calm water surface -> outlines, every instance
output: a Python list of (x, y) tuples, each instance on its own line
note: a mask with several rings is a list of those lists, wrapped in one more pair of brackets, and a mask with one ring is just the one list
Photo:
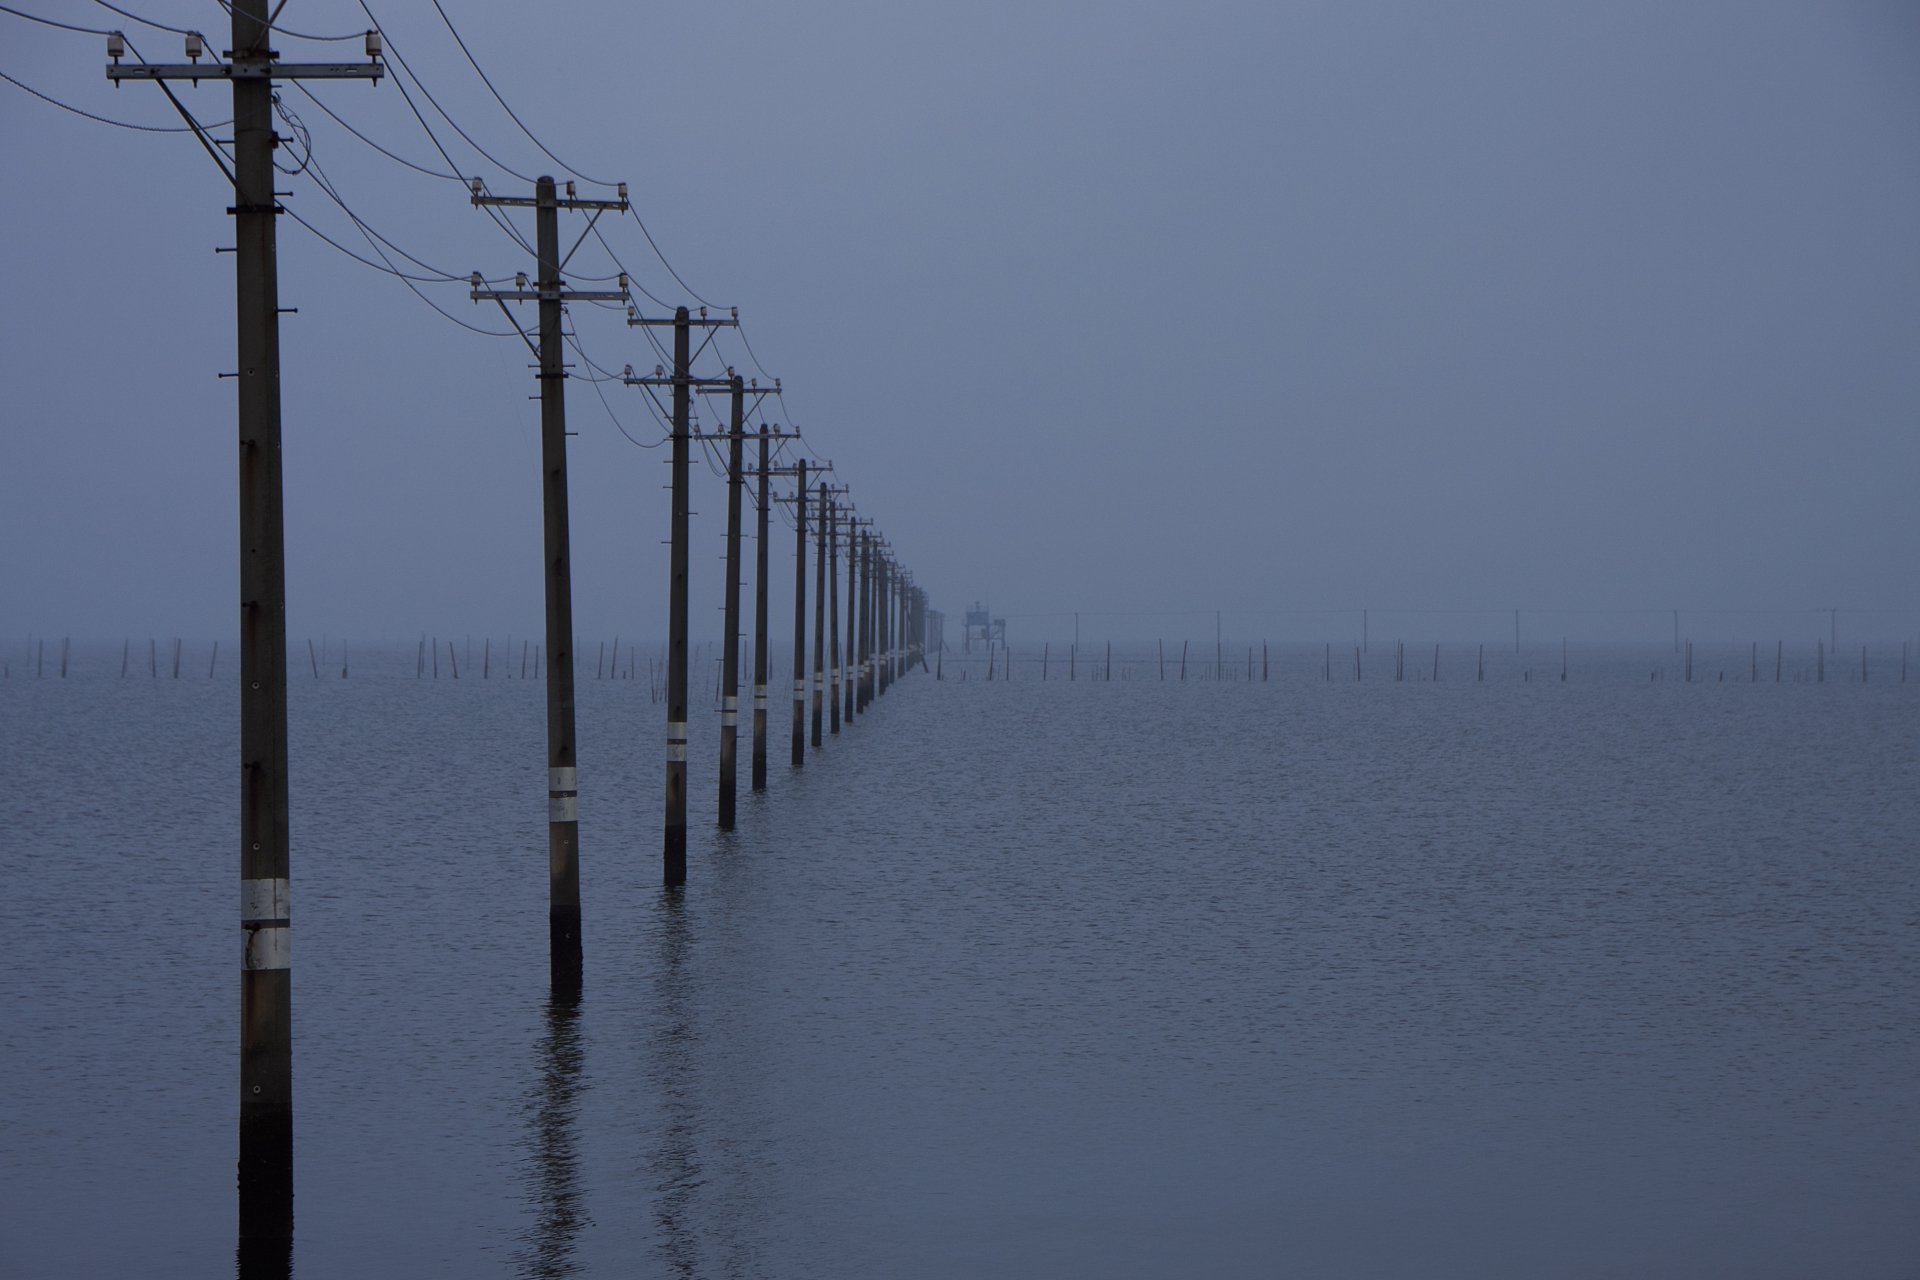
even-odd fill
[[(1915, 885), (1920, 683), (1652, 683), (1636, 658), (1582, 680), (1317, 681), (1317, 650), (1271, 683), (986, 681), (910, 679), (795, 775), (785, 767), (785, 706), (776, 713), (771, 792), (744, 798), (735, 835), (710, 830), (715, 725), (696, 723), (692, 883), (673, 897), (657, 888), (663, 714), (640, 681), (581, 681), (579, 778), (588, 990), (576, 1009), (546, 1001), (543, 700), (532, 680), (411, 680), (412, 656), (292, 686), (298, 1275), (784, 1277), (1920, 1277), (1920, 888)], [(231, 1272), (236, 1049), (236, 695), (202, 678), (0, 681), (0, 1269), (7, 1276), (210, 1276)]]

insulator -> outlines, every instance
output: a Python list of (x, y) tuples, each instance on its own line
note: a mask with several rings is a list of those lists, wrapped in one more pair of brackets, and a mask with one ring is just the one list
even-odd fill
[(202, 37), (197, 33), (187, 33), (184, 41), (185, 49), (185, 54), (193, 61), (197, 62), (198, 57), (204, 52)]
[(624, 293), (629, 289), (629, 280), (628, 276), (624, 271), (618, 274), (618, 286), (621, 292)]
[(482, 286), (483, 280), (481, 274), (476, 270), (470, 274), (469, 280), (471, 287), (477, 289)]
[(523, 272), (517, 272), (516, 277), (516, 289), (524, 291), (527, 286), (527, 275)]
[(108, 33), (107, 40), (107, 51), (109, 56), (117, 61), (125, 55), (125, 41), (122, 33), (116, 31)]
[(628, 195), (628, 188), (625, 182), (617, 183), (617, 189), (618, 199), (623, 202), (627, 201)]
[(382, 39), (380, 33), (374, 30), (370, 30), (365, 33), (365, 54), (371, 59), (376, 59), (382, 55)]

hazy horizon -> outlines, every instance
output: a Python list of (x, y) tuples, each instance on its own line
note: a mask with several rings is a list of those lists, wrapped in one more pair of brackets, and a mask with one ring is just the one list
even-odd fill
[[(1836, 605), (1841, 644), (1896, 642), (1920, 629), (1920, 578), (1909, 514), (1920, 451), (1920, 17), (1892, 3), (1630, 6), (977, 6), (936, 14), (865, 4), (654, 11), (596, 2), (529, 14), (494, 2), (448, 6), (470, 48), (532, 133), (584, 173), (630, 183), (636, 210), (681, 277), (717, 306), (738, 306), (754, 348), (722, 347), (725, 361), (783, 378), (788, 411), (951, 621), (976, 599), (1009, 619), (1016, 644), (1090, 638), (1213, 640), (1213, 610), (1241, 644), (1355, 638), (1366, 607), (1372, 639), (1502, 640), (1517, 606), (1531, 635), (1654, 645), (1681, 625), (1696, 640), (1824, 640)], [(0, 367), (13, 390), (0, 499), (0, 636), (229, 636), (237, 613), (232, 388), (232, 280), (224, 182), (190, 136), (114, 130), (0, 85), (14, 292)], [(282, 218), (279, 249), (285, 421), (289, 635), (537, 634), (541, 618), (535, 388), (524, 347), (457, 329), (407, 291)], [(576, 624), (583, 637), (664, 635), (666, 498), (659, 458), (617, 431), (593, 384), (568, 385)], [(380, 234), (439, 269), (510, 275), (528, 260), (448, 183), (396, 166), (287, 89), (333, 187)], [(2, 16), (7, 74), (83, 110), (153, 126), (179, 124), (153, 85), (107, 86), (103, 41)], [(435, 15), (374, 5), (396, 48), (479, 144), (524, 174), (558, 171), (494, 104)], [(316, 96), (370, 139), (427, 168), (442, 164), (392, 84), (317, 87)], [(717, 637), (724, 486), (695, 466), (693, 635)], [(616, 313), (576, 309), (581, 344), (602, 367), (656, 362)], [(180, 39), (68, 0), (26, 9), (84, 26), (123, 26), (150, 60), (176, 59)], [(603, 229), (642, 285), (668, 303), (689, 300), (629, 221)], [(344, 245), (370, 253), (344, 215), (300, 175), (287, 204)], [(281, 20), (302, 32), (363, 30), (357, 4), (293, 0)], [(151, 0), (143, 16), (219, 32), (212, 3)], [(610, 385), (604, 397), (639, 442), (658, 434), (637, 393)], [(776, 530), (770, 550), (775, 620), (790, 597), (792, 535)], [(459, 285), (424, 289), (461, 321), (497, 327)], [(225, 88), (179, 90), (204, 121), (225, 120)], [(522, 187), (498, 167), (461, 152), (498, 192)], [(352, 47), (284, 41), (288, 60)], [(610, 270), (590, 238), (574, 272)]]

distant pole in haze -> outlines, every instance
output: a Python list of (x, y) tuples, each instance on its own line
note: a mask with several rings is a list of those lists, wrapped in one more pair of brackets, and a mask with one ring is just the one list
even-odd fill
[(767, 686), (769, 677), (768, 642), (768, 600), (769, 430), (764, 423), (759, 427), (757, 486), (757, 518), (753, 699), (753, 733), (750, 788), (755, 791), (765, 791), (767, 783)]
[(842, 653), (841, 649), (838, 580), (838, 528), (837, 503), (829, 502), (825, 522), (827, 539), (825, 557), (828, 573), (827, 595), (829, 674), (829, 733), (835, 735), (840, 732), (841, 718)]
[(815, 750), (822, 746), (824, 726), (827, 547), (826, 525), (828, 501), (827, 485), (823, 480), (818, 487), (819, 518), (816, 523), (815, 538), (815, 572), (814, 633), (810, 738)]
[(1514, 612), (1515, 636), (1515, 651), (1517, 655), (1520, 651), (1520, 611), (1516, 609)]
[(313, 678), (318, 680), (317, 655), (310, 639), (309, 638), (310, 664)]
[(1484, 643), (1479, 645), (1479, 651), (1476, 678), (1477, 682), (1484, 681)]
[(797, 484), (794, 505), (796, 545), (793, 646), (793, 676), (791, 714), (791, 765), (798, 768), (804, 764), (805, 631), (807, 504), (806, 460), (802, 458), (796, 464)]
[(737, 720), (739, 681), (738, 660), (740, 645), (739, 605), (741, 514), (744, 437), (744, 390), (741, 376), (731, 376), (731, 419), (728, 437), (728, 484), (723, 621), (724, 648), (721, 671), (721, 709), (718, 796), (718, 827), (729, 832), (734, 829), (737, 785)]
[(1183, 644), (1180, 663), (1180, 672), (1179, 677), (1180, 681), (1184, 682), (1186, 678), (1188, 646), (1189, 642), (1183, 640)]

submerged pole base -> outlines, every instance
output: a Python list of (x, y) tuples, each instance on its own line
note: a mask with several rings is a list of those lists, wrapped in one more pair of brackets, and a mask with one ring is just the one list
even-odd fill
[(581, 938), (581, 912), (579, 907), (552, 906), (549, 913), (551, 990), (557, 996), (578, 995), (583, 984), (583, 952)]
[(685, 886), (687, 877), (686, 830), (684, 826), (670, 827), (665, 832), (663, 859), (663, 884), (669, 888)]

